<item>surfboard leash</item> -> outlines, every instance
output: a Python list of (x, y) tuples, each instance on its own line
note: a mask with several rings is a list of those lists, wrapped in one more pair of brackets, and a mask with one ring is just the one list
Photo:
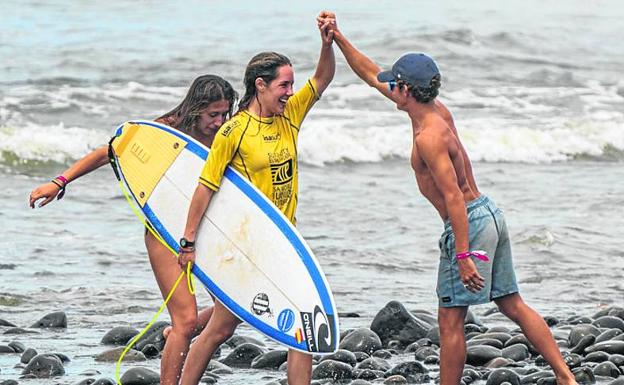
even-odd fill
[[(187, 284), (190, 292), (193, 296), (195, 293), (195, 287), (191, 272), (191, 263), (188, 263), (185, 270), (178, 277), (162, 303), (159, 309), (149, 322), (146, 327), (130, 341), (120, 356), (117, 362), (115, 376), (118, 385), (122, 385), (120, 378), (120, 371), (121, 363), (126, 354), (143, 335), (152, 327), (166, 307), (169, 301), (185, 274), (187, 277)], [(126, 190), (121, 180), (119, 180), (120, 187), (125, 197), (136, 216), (154, 237), (163, 245), (175, 256), (179, 258), (179, 254), (165, 242), (163, 238), (154, 230), (148, 219), (145, 218), (134, 204), (129, 194)]]
[[(173, 294), (179, 285), (185, 273), (187, 277), (187, 285), (190, 293), (195, 296), (195, 287), (191, 272), (192, 264), (188, 263), (185, 270), (180, 273), (173, 286), (169, 291), (159, 309), (146, 326), (134, 337), (129, 342), (117, 361), (115, 373), (116, 381), (118, 385), (122, 385), (120, 377), (120, 371), (121, 363), (126, 354), (143, 335), (152, 327), (166, 307)], [(175, 256), (179, 259), (179, 254), (156, 232), (149, 221), (134, 204), (130, 195), (123, 185), (117, 163), (112, 146), (112, 142), (117, 137), (113, 137), (109, 143), (108, 156), (109, 154), (109, 160), (119, 184), (121, 190), (132, 210), (135, 215), (153, 236)]]

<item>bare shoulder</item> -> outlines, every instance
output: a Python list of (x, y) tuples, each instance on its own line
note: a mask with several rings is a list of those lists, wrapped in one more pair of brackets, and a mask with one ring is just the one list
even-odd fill
[(415, 139), (415, 143), (420, 151), (429, 152), (436, 152), (446, 150), (449, 146), (451, 135), (448, 124), (443, 117), (438, 115), (439, 116), (433, 116), (429, 118), (424, 122), (423, 127), (416, 137)]

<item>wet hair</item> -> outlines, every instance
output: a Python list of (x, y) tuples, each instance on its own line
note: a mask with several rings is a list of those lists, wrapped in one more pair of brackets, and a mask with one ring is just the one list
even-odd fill
[(256, 55), (251, 59), (246, 68), (243, 83), (244, 81), (245, 92), (238, 105), (238, 112), (239, 112), (248, 108), (251, 102), (256, 95), (256, 86), (255, 82), (257, 78), (261, 78), (268, 84), (277, 77), (279, 67), (286, 65), (292, 66), (290, 60), (284, 55), (274, 52), (263, 52)]
[(441, 76), (438, 74), (432, 78), (428, 87), (416, 86), (410, 85), (410, 89), (411, 95), (415, 98), (417, 102), (422, 103), (428, 103), (437, 97), (439, 93), (439, 89), (441, 85)]
[(228, 119), (232, 115), (233, 107), (238, 97), (238, 95), (229, 82), (218, 76), (214, 75), (203, 75), (196, 78), (192, 83), (183, 101), (176, 107), (167, 113), (161, 116), (158, 120), (165, 120), (172, 126), (183, 132), (191, 133), (193, 129), (199, 120), (201, 112), (205, 110), (211, 103), (223, 100), (229, 102), (229, 110), (227, 114)]

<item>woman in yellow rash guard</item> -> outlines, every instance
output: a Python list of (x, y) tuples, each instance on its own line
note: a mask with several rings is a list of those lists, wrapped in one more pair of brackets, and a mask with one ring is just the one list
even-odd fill
[[(156, 120), (188, 134), (210, 148), (217, 131), (225, 120), (230, 117), (237, 95), (229, 82), (215, 75), (201, 75), (193, 81), (184, 100), (176, 107)], [(182, 366), (192, 338), (196, 334), (205, 326), (213, 311), (212, 306), (198, 313), (195, 297), (185, 285), (179, 285), (168, 303), (168, 309), (172, 322), (172, 327), (165, 329), (166, 341), (162, 354), (160, 384), (171, 385), (177, 384), (182, 371)], [(108, 146), (103, 146), (93, 151), (75, 163), (52, 181), (39, 186), (32, 191), (29, 198), (30, 207), (34, 208), (37, 200), (44, 199), (36, 206), (41, 207), (52, 201), (56, 197), (63, 197), (59, 193), (64, 190), (66, 184), (108, 163)], [(145, 243), (152, 268), (163, 297), (167, 295), (182, 271), (175, 258), (168, 249), (157, 240), (150, 232), (145, 231)]]
[[(245, 94), (240, 101), (238, 113), (221, 127), (217, 135), (191, 202), (186, 227), (181, 244), (190, 245), (181, 249), (179, 262), (184, 265), (195, 260), (194, 242), (200, 221), (210, 202), (213, 193), (218, 190), (225, 168), (229, 164), (246, 177), (257, 187), (294, 223), (297, 200), (297, 140), (300, 126), (307, 113), (333, 79), (335, 68), (335, 59), (332, 46), (333, 34), (328, 32), (327, 24), (320, 26), (322, 46), (315, 74), (297, 92), (293, 94), (294, 73), (288, 57), (272, 52), (263, 52), (253, 57), (246, 68), (244, 80)], [(181, 385), (197, 385), (216, 348), (231, 336), (240, 321), (216, 300), (214, 312), (207, 326), (192, 345), (181, 378)], [(310, 384), (312, 356), (291, 349), (288, 354), (288, 384)]]

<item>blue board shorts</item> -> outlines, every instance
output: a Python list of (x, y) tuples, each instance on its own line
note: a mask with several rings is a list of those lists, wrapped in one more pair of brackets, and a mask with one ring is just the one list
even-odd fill
[(458, 263), (455, 257), (455, 238), (449, 219), (445, 223), (445, 230), (441, 236), (439, 243), (441, 253), (438, 273), (437, 292), (440, 307), (449, 307), (466, 306), (486, 303), (501, 297), (518, 292), (518, 287), (513, 266), (511, 246), (506, 223), (502, 211), (485, 194), (466, 204), (469, 226), (469, 251), (483, 250), (487, 252), (488, 262), (472, 257), (479, 273), (485, 279), (484, 288), (474, 294), (466, 289), (460, 279)]

